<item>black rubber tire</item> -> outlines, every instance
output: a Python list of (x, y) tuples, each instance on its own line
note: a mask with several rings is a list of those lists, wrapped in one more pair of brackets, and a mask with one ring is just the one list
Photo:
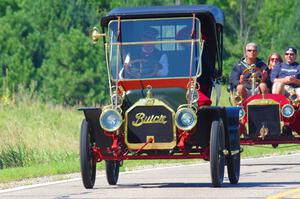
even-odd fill
[(240, 174), (240, 153), (233, 155), (228, 157), (227, 160), (227, 167), (228, 177), (231, 184), (237, 184), (239, 180)]
[(224, 128), (223, 123), (221, 119), (217, 120), (212, 121), (210, 136), (210, 160), (211, 178), (213, 187), (219, 187), (222, 185), (224, 177), (225, 157), (224, 158), (223, 150), (225, 146), (224, 132)]
[(119, 161), (107, 161), (109, 160), (105, 161), (106, 165), (105, 163), (106, 169), (106, 175), (107, 181), (109, 185), (116, 185), (118, 180), (119, 174), (119, 169), (120, 165)]
[(94, 159), (92, 151), (92, 147), (94, 142), (94, 140), (90, 132), (90, 130), (89, 123), (84, 119), (82, 122), (81, 126), (80, 143), (80, 160), (81, 172), (82, 180), (83, 184), (86, 189), (92, 189), (94, 185), (96, 176), (96, 162)]

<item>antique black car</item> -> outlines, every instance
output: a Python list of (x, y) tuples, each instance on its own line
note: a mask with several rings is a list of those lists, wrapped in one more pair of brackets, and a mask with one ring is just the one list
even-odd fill
[(222, 11), (214, 6), (200, 5), (192, 6), (167, 6), (124, 8), (114, 9), (101, 19), (102, 33), (94, 29), (92, 36), (94, 43), (103, 36), (106, 53), (107, 69), (109, 78), (110, 104), (102, 107), (88, 107), (80, 108), (84, 113), (85, 117), (81, 127), (80, 150), (81, 174), (85, 188), (93, 188), (95, 180), (96, 162), (105, 161), (107, 181), (110, 185), (114, 185), (118, 182), (119, 168), (125, 160), (158, 159), (202, 159), (210, 161), (211, 176), (212, 186), (217, 187), (221, 186), (224, 176), (224, 167), (226, 163), (230, 183), (234, 184), (238, 183), (240, 172), (240, 151), (238, 123), (239, 119), (239, 107), (229, 107), (211, 106), (211, 94), (213, 83), (222, 75), (223, 27), (224, 19)]

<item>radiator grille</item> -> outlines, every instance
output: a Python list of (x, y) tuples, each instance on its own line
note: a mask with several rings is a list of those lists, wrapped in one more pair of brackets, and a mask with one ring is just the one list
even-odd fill
[(175, 135), (174, 113), (167, 108), (163, 106), (136, 106), (127, 113), (126, 121), (126, 131), (125, 135), (127, 144), (128, 144), (129, 148), (138, 148), (142, 145), (147, 142), (150, 137), (154, 140), (153, 144), (149, 145), (148, 149), (152, 149), (153, 147), (157, 149), (164, 149), (169, 148), (174, 146), (176, 141)]
[(274, 104), (270, 105), (248, 105), (248, 121), (249, 135), (254, 136), (260, 135), (259, 134), (261, 127), (268, 128), (268, 135), (265, 137), (270, 137), (279, 135), (280, 133), (280, 113), (279, 104)]

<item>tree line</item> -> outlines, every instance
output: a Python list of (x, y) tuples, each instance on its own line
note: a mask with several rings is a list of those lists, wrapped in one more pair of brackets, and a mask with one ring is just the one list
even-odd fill
[[(211, 4), (220, 7), (224, 12), (225, 17), (224, 36), (224, 77), (228, 76), (234, 62), (238, 61), (243, 56), (243, 46), (248, 42), (256, 42), (260, 48), (259, 56), (266, 61), (268, 55), (272, 52), (282, 52), (289, 44), (299, 48), (299, 42), (300, 25), (298, 8), (300, 8), (300, 0), (229, 0), (225, 1), (213, 0), (81, 0), (0, 0), (0, 66), (4, 70), (0, 80), (5, 79), (8, 83), (9, 92), (17, 92), (20, 86), (36, 91), (42, 100), (57, 104), (73, 105), (82, 104), (89, 105), (106, 103), (108, 96), (106, 64), (102, 45), (92, 45), (89, 35), (90, 29), (94, 26), (99, 26), (100, 18), (112, 9), (118, 7), (146, 6), (151, 5), (171, 5), (180, 4), (184, 5), (195, 4)], [(4, 81), (0, 81), (2, 91)]]

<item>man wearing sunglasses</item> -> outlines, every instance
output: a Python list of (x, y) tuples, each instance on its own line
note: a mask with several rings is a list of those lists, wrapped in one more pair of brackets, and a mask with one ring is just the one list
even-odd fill
[(255, 93), (261, 92), (262, 93), (268, 93), (268, 89), (266, 84), (265, 81), (267, 77), (267, 73), (265, 69), (267, 68), (267, 66), (262, 60), (257, 57), (258, 53), (258, 49), (256, 44), (254, 43), (248, 43), (245, 47), (244, 57), (236, 63), (235, 64), (232, 71), (230, 75), (229, 83), (230, 83), (231, 90), (236, 90), (237, 94), (243, 98), (244, 99), (251, 95), (251, 90), (252, 86), (250, 82), (248, 81), (251, 74), (243, 74), (243, 72), (252, 67), (258, 69), (260, 69), (261, 75), (260, 79), (261, 79), (260, 83), (256, 86)]
[(271, 73), (271, 81), (273, 82), (272, 93), (275, 94), (280, 94), (284, 95), (284, 94), (288, 95), (295, 91), (299, 99), (300, 93), (300, 67), (299, 63), (296, 62), (297, 56), (297, 49), (293, 47), (288, 47), (285, 51), (285, 61), (284, 63), (280, 63), (276, 65), (275, 66)]

